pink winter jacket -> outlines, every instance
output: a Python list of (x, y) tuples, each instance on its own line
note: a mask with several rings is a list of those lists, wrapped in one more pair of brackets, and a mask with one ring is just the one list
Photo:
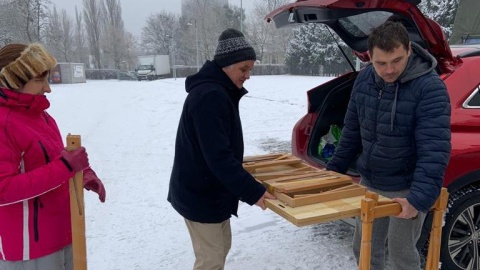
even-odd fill
[(61, 136), (55, 121), (45, 110), (51, 105), (45, 96), (24, 94), (1, 88), (0, 93), (0, 260), (14, 261), (35, 259), (58, 251), (71, 243), (71, 227), (68, 184), (67, 180), (73, 176), (75, 172), (70, 172), (61, 159), (61, 152), (64, 147)]

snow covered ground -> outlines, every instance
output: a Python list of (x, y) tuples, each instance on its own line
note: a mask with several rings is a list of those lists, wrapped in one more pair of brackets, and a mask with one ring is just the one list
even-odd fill
[[(106, 203), (101, 204), (94, 193), (86, 192), (88, 267), (92, 270), (117, 270), (192, 269), (194, 256), (187, 230), (182, 217), (175, 212), (166, 200), (174, 152), (174, 144), (177, 126), (186, 93), (184, 89), (184, 78), (149, 81), (89, 81), (85, 84), (52, 85), (52, 92), (49, 96), (52, 105), (49, 111), (56, 119), (64, 137), (69, 133), (82, 135), (82, 144), (87, 148), (92, 166), (105, 184), (107, 191)], [(357, 269), (350, 247), (354, 229), (340, 221), (330, 223), (299, 228), (269, 210), (263, 211), (258, 207), (240, 203), (239, 218), (233, 217), (231, 221), (233, 235), (232, 248), (227, 258), (226, 269), (276, 269), (280, 270), (301, 269), (311, 270), (316, 269)], [(291, 132), (295, 122), (306, 113), (306, 91), (330, 79), (321, 77), (281, 76), (253, 76), (244, 86), (250, 91), (241, 101), (240, 106), (245, 142), (245, 155), (254, 155), (290, 151)]]

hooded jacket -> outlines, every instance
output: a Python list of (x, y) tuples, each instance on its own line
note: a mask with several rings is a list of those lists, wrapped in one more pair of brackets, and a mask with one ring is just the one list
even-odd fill
[(60, 159), (63, 146), (62, 139), (55, 121), (45, 110), (50, 106), (49, 102), (44, 95), (33, 95), (21, 93), (1, 88), (0, 93), (0, 218), (0, 259), (11, 261), (35, 259), (56, 252), (71, 243), (71, 228), (68, 186), (65, 182), (74, 175)]
[(384, 191), (396, 191), (410, 189), (410, 193), (406, 197), (409, 203), (419, 211), (427, 212), (436, 200), (442, 186), (444, 173), (449, 160), (451, 149), (450, 117), (451, 111), (449, 97), (443, 82), (435, 72), (436, 60), (420, 46), (412, 42), (412, 50), (405, 69), (401, 76), (393, 83), (385, 83), (376, 73), (372, 65), (367, 66), (358, 76), (355, 82), (346, 115), (341, 139), (332, 159), (327, 165), (327, 169), (345, 173), (352, 162), (358, 157), (356, 165), (362, 177), (362, 184)]
[(188, 77), (185, 84), (188, 95), (185, 101), (178, 128), (175, 147), (175, 154), (168, 195), (168, 200), (176, 210), (185, 218), (192, 221), (204, 223), (218, 223), (226, 220), (237, 213), (239, 199), (251, 205), (255, 204), (265, 193), (265, 188), (252, 177), (242, 166), (244, 150), (242, 130), (238, 107), (241, 97), (248, 92), (243, 88), (239, 90), (215, 62), (207, 61), (198, 73)]

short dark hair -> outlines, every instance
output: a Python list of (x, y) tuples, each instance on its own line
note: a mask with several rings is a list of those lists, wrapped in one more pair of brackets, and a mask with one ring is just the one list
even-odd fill
[(403, 24), (399, 22), (395, 22), (389, 20), (375, 28), (372, 31), (368, 38), (368, 50), (371, 55), (373, 52), (373, 48), (376, 47), (384, 51), (388, 52), (392, 52), (396, 48), (397, 48), (402, 44), (407, 51), (409, 47), (410, 40), (408, 36), (408, 32)]

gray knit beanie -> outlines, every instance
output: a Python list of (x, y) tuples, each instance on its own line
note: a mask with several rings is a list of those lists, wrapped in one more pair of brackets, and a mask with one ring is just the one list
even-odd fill
[(256, 55), (254, 50), (246, 40), (244, 35), (240, 31), (230, 28), (223, 31), (218, 39), (218, 43), (214, 57), (214, 61), (222, 68), (236, 63), (248, 60), (256, 61)]

